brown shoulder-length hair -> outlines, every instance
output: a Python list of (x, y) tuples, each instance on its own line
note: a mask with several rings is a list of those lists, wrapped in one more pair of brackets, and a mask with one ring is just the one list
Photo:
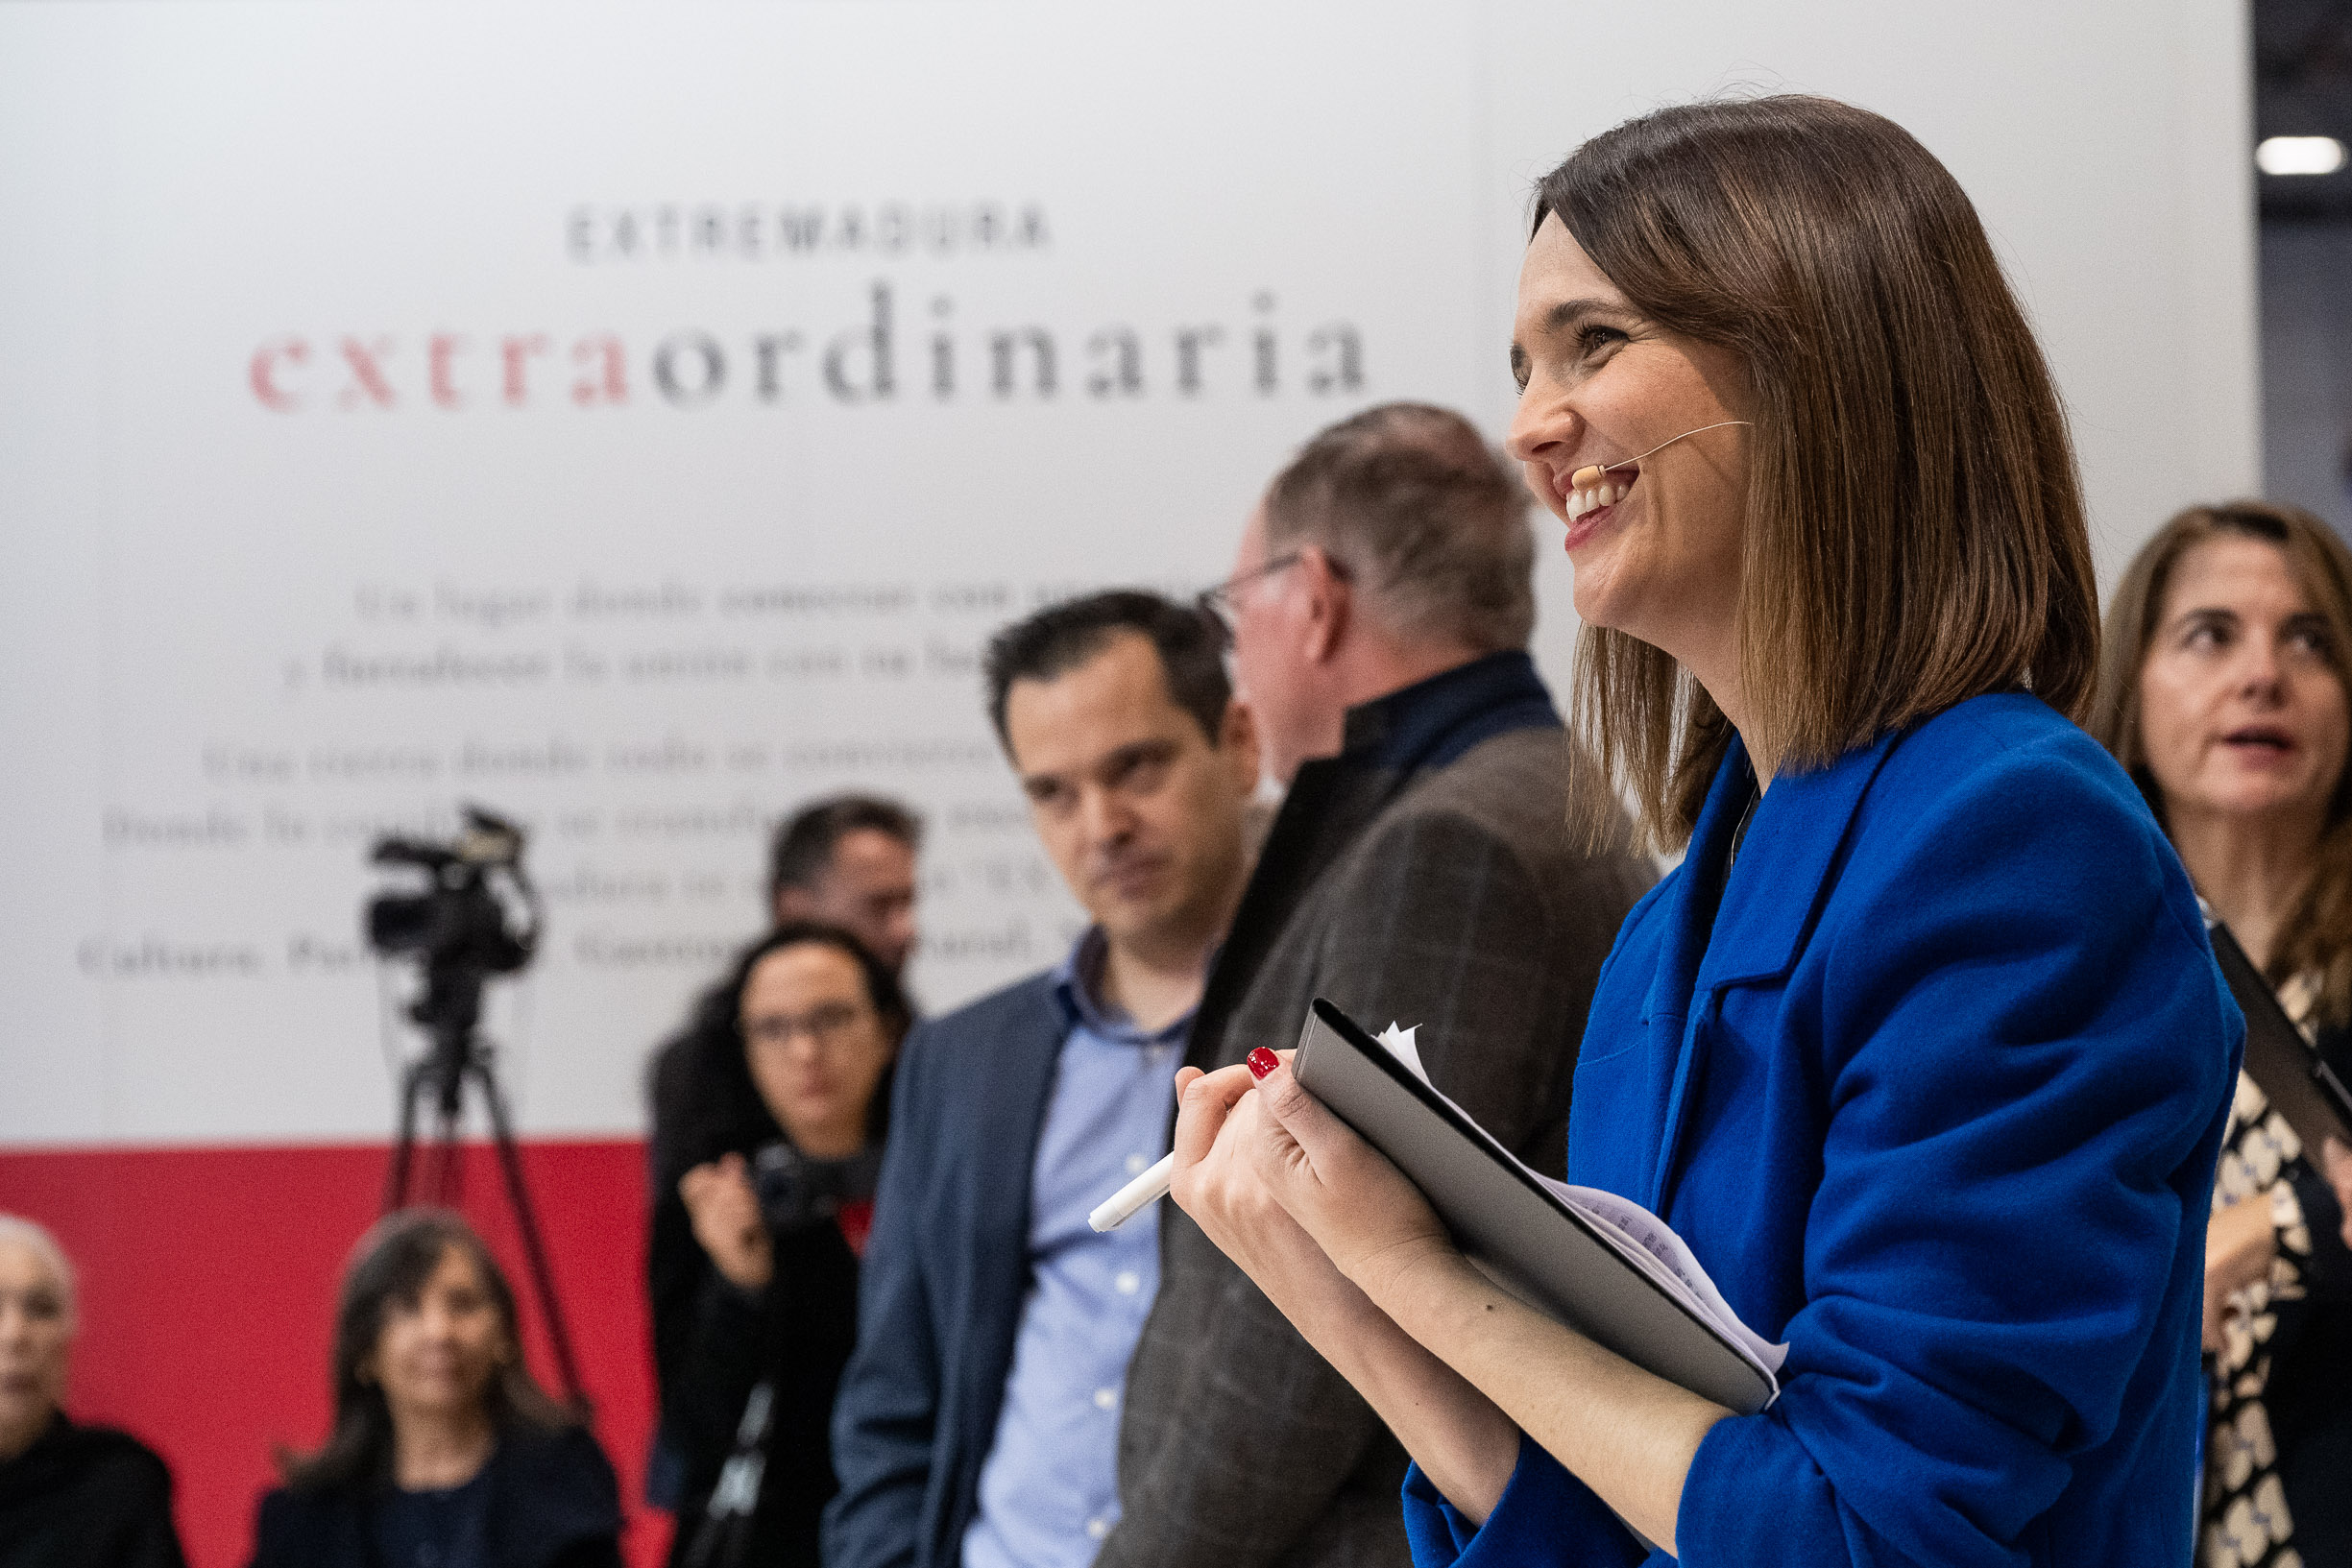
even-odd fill
[(523, 1363), (515, 1297), (507, 1280), (478, 1234), (459, 1214), (440, 1209), (409, 1209), (386, 1216), (360, 1240), (345, 1274), (338, 1303), (331, 1363), (334, 1419), (327, 1440), (310, 1456), (279, 1455), (279, 1467), (290, 1489), (315, 1492), (377, 1491), (393, 1484), (394, 1432), (389, 1407), (379, 1385), (361, 1373), (395, 1303), (414, 1303), (450, 1248), (469, 1256), (496, 1312), (511, 1353), (484, 1389), (489, 1414), (499, 1433), (521, 1429), (553, 1431), (574, 1424), (577, 1418), (542, 1390)]
[[(1640, 312), (1672, 331), (1737, 352), (1753, 394), (1738, 628), (1752, 757), (1773, 772), (1820, 766), (1883, 734), (1978, 694), (2023, 688), (2078, 718), (2095, 680), (2098, 626), (2093, 564), (2067, 421), (2041, 351), (1967, 196), (1932, 154), (1885, 117), (1822, 97), (1777, 96), (1661, 109), (1593, 137), (1539, 183), (1533, 227), (1554, 215)], [(1716, 705), (1667, 655), (1621, 632), (1587, 626), (1579, 647), (1577, 722), (1613, 781), (1633, 796), (1650, 839), (1667, 849), (1685, 842), (1732, 734)]]
[[(2346, 687), (2352, 688), (2352, 552), (2326, 522), (2298, 507), (2254, 500), (2187, 508), (2168, 521), (2141, 550), (2117, 588), (2108, 612), (2104, 652), (2089, 728), (2134, 779), (2161, 824), (2167, 821), (2161, 790), (2148, 767), (2141, 728), (2140, 679), (2149, 648), (2159, 630), (2172, 572), (2189, 549), (2218, 538), (2249, 538), (2279, 548), (2311, 611), (2324, 618), (2330, 630), (2328, 657)], [(2276, 987), (2298, 974), (2316, 974), (2320, 979), (2319, 1015), (2331, 1025), (2352, 1022), (2352, 764), (2337, 780), (2315, 859), (2314, 873), (2282, 929), (2282, 939), (2268, 959), (2267, 977)]]

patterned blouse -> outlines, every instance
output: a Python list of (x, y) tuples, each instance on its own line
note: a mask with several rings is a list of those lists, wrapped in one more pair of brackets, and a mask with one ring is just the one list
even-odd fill
[[(2261, 1202), (2268, 1208), (2277, 1244), (2268, 1276), (2232, 1294), (2221, 1322), (2221, 1349), (2205, 1357), (2211, 1390), (2199, 1552), (2200, 1568), (2302, 1568), (2265, 1401), (2271, 1370), (2270, 1340), (2278, 1326), (2277, 1304), (2304, 1297), (2304, 1266), (2312, 1253), (2312, 1239), (2293, 1182), (2309, 1169), (2298, 1138), (2247, 1074), (2241, 1073), (2219, 1161), (2212, 1205), (2216, 1214), (2243, 1202)], [(2316, 986), (2299, 977), (2281, 989), (2280, 1000), (2308, 1038), (2316, 1033)]]

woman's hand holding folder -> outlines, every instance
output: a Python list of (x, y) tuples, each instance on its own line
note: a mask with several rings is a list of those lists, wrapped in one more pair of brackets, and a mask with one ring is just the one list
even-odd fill
[[(1250, 1221), (1271, 1211), (1288, 1223), (1268, 1226), (1268, 1239), (1286, 1251), (1300, 1245), (1314, 1249), (1318, 1266), (1360, 1283), (1428, 1264), (1455, 1250), (1442, 1222), (1418, 1192), (1394, 1167), (1305, 1091), (1288, 1070), (1291, 1052), (1259, 1051), (1249, 1064), (1178, 1079), (1179, 1116), (1176, 1136), (1177, 1202), (1224, 1247), (1225, 1239), (1194, 1206)], [(1251, 1223), (1233, 1227), (1235, 1243), (1259, 1251)]]
[[(1409, 1335), (1335, 1261), (1334, 1254), (1310, 1230), (1336, 1212), (1385, 1197), (1391, 1221), (1376, 1233), (1350, 1233), (1341, 1255), (1360, 1261), (1385, 1258), (1389, 1266), (1370, 1269), (1387, 1284), (1391, 1270), (1417, 1257), (1460, 1259), (1433, 1211), (1397, 1170), (1299, 1087), (1287, 1068), (1290, 1055), (1259, 1049), (1248, 1064), (1206, 1073), (1188, 1067), (1177, 1073), (1178, 1118), (1175, 1138), (1174, 1199), (1251, 1279), (1311, 1345), (1358, 1389), (1458, 1508), (1481, 1520), (1492, 1507), (1516, 1463), (1519, 1430), (1497, 1407)], [(1273, 1113), (1278, 1097), (1289, 1121)]]
[(1475, 1525), (1490, 1513), (1515, 1471), (1522, 1431), (1572, 1469), (1635, 1530), (1671, 1553), (1683, 1483), (1701, 1439), (1729, 1411), (1629, 1363), (1495, 1287), (1464, 1258), (1420, 1193), (1389, 1162), (1297, 1082), (1284, 1059), (1179, 1075), (1174, 1197), (1382, 1416), (1444, 1497)]

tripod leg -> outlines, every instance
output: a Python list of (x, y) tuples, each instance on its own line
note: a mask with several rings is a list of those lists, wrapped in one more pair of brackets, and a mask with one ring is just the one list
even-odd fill
[(462, 1207), (463, 1195), (461, 1131), (461, 1117), (445, 1114), (440, 1122), (438, 1133), (438, 1171), (434, 1202), (441, 1207), (455, 1209)]
[(418, 1062), (410, 1065), (403, 1074), (398, 1139), (392, 1153), (382, 1208), (384, 1215), (393, 1213), (406, 1205), (411, 1164), (415, 1149), (418, 1102), (423, 1086), (424, 1063)]
[(470, 1040), (453, 1046), (442, 1044), (436, 1051), (440, 1075), (437, 1085), (438, 1152), (439, 1173), (434, 1202), (449, 1209), (463, 1208), (462, 1137), (465, 1063), (471, 1058), (473, 1048)]
[(567, 1327), (556, 1292), (501, 1092), (487, 1064), (477, 1057), (467, 1067), (481, 1086), (492, 1124), (495, 1144), (540, 1306), (562, 1378), (568, 1404), (584, 1414), (587, 1409)]

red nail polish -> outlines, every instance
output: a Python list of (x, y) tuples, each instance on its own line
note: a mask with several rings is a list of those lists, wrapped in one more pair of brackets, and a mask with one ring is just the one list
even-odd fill
[(1252, 1049), (1245, 1061), (1254, 1077), (1261, 1080), (1276, 1069), (1280, 1064), (1278, 1056), (1271, 1049), (1261, 1047)]

